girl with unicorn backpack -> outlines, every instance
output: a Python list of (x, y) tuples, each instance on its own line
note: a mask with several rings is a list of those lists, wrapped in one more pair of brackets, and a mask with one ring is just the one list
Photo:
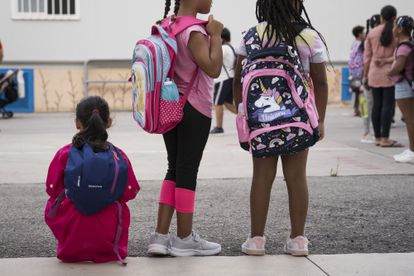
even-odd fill
[[(237, 123), (241, 146), (253, 155), (253, 177), (250, 197), (251, 213), (251, 231), (247, 239), (241, 246), (242, 252), (248, 255), (265, 255), (265, 228), (272, 186), (275, 179), (279, 155), (282, 161), (284, 177), (288, 188), (291, 229), (285, 244), (285, 253), (297, 256), (309, 255), (308, 240), (305, 236), (305, 224), (308, 207), (308, 193), (306, 172), (308, 152), (308, 148), (324, 137), (324, 123), (328, 94), (328, 90), (325, 63), (328, 60), (326, 46), (322, 37), (312, 26), (307, 14), (302, 0), (256, 0), (256, 15), (259, 23), (245, 32), (239, 49), (234, 82), (234, 98), (239, 108)], [(302, 13), (306, 14), (306, 19), (302, 18)]]

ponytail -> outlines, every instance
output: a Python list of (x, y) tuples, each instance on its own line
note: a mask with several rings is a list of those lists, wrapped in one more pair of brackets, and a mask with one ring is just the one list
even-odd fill
[(366, 35), (368, 35), (370, 31), (371, 24), (369, 23), (371, 23), (371, 19), (368, 19), (366, 22)]
[(393, 38), (393, 22), (392, 20), (385, 22), (385, 26), (383, 31), (381, 35), (380, 41), (382, 46), (384, 47), (388, 47), (392, 44)]
[(107, 128), (109, 120), (109, 108), (107, 103), (104, 99), (95, 96), (86, 98), (79, 103), (76, 110), (76, 117), (77, 121), (81, 124), (81, 130), (73, 137), (72, 142), (73, 146), (78, 148), (82, 148), (84, 144), (90, 144), (95, 151), (103, 151), (107, 150), (108, 146), (107, 140), (108, 138)]
[(393, 35), (393, 27), (394, 21), (397, 15), (397, 11), (395, 7), (391, 6), (385, 6), (381, 11), (381, 15), (383, 19), (386, 23), (385, 24), (384, 29), (381, 35), (380, 41), (382, 46), (385, 47), (389, 47), (392, 43), (394, 38)]

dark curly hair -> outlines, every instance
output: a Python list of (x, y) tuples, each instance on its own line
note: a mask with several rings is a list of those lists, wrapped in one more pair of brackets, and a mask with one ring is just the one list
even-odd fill
[[(322, 35), (313, 27), (303, 3), (303, 0), (257, 0), (256, 5), (256, 17), (259, 22), (268, 22), (267, 26), (263, 35), (274, 39), (275, 44), (281, 43), (283, 41), (297, 48), (296, 41), (298, 34), (294, 24), (292, 22), (303, 24), (317, 32), (327, 49), (328, 49), (326, 42)], [(265, 47), (269, 47), (271, 42), (270, 38)], [(301, 17), (304, 12), (305, 18)], [(303, 41), (307, 41), (301, 37)]]

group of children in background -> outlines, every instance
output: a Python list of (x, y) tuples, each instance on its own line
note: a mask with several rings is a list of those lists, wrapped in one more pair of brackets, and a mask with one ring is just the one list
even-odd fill
[[(393, 156), (396, 162), (404, 163), (414, 161), (414, 52), (414, 22), (412, 16), (397, 16), (397, 10), (392, 6), (385, 6), (380, 13), (367, 20), (366, 32), (364, 27), (360, 26), (355, 27), (352, 32), (355, 38), (351, 51), (349, 64), (350, 78), (350, 89), (354, 94), (354, 115), (363, 117), (364, 131), (361, 143), (375, 143), (376, 146), (400, 148), (404, 146), (395, 140), (390, 139), (390, 131), (395, 113), (396, 103), (401, 110), (407, 130), (409, 141), (409, 147), (403, 153)], [(374, 130), (374, 138), (371, 133), (371, 123)]]
[[(135, 198), (140, 188), (126, 154), (108, 142), (107, 128), (111, 126), (108, 104), (100, 97), (89, 97), (79, 103), (76, 110), (76, 126), (79, 130), (70, 144), (58, 151), (50, 166), (45, 188), (50, 198), (45, 209), (45, 218), (58, 243), (58, 258), (67, 262), (90, 261), (94, 262), (123, 261), (127, 255), (127, 249), (130, 214), (126, 202)], [(210, 130), (212, 109), (213, 79), (219, 75), (222, 68), (222, 48), (228, 57), (224, 63), (224, 71), (234, 63), (237, 51), (236, 71), (225, 73), (224, 79), (234, 79), (234, 99), (237, 105), (241, 103), (241, 72), (246, 60), (251, 58), (247, 50), (246, 41), (242, 41), (239, 49), (235, 51), (229, 45), (230, 36), (222, 36), (223, 25), (211, 16), (205, 28), (199, 25), (189, 28), (177, 36), (178, 54), (175, 79), (181, 92), (186, 90), (192, 75), (201, 68), (197, 84), (191, 91), (184, 109), (184, 117), (177, 127), (164, 135), (168, 158), (168, 171), (161, 186), (157, 224), (155, 231), (151, 234), (148, 250), (149, 255), (170, 255), (174, 256), (215, 255), (220, 253), (221, 245), (203, 239), (193, 231), (192, 223), (195, 206), (195, 196), (198, 169)], [(256, 9), (258, 24), (254, 29), (263, 44), (254, 47), (269, 48), (282, 44), (293, 47), (289, 54), (299, 53), (303, 80), (319, 114), (317, 137), (324, 138), (324, 123), (328, 92), (326, 72), (327, 48), (322, 36), (311, 24), (302, 0), (257, 0)], [(287, 254), (298, 256), (307, 256), (309, 252), (305, 229), (309, 199), (306, 173), (308, 149), (299, 152), (282, 155), (281, 160), (288, 190), (291, 227), (284, 249)], [(251, 231), (240, 250), (248, 255), (265, 255), (265, 229), (272, 185), (275, 179), (279, 155), (265, 158), (253, 158), (253, 176), (251, 194)], [(175, 0), (174, 15), (195, 17), (198, 13), (209, 14), (212, 0)], [(76, 193), (86, 187), (97, 190), (98, 197), (102, 199), (99, 204), (91, 204), (92, 199), (87, 197), (76, 197)], [(177, 215), (177, 234), (170, 233), (170, 224), (175, 211)], [(164, 19), (169, 15), (171, 0), (166, 0)], [(216, 104), (227, 103), (227, 97), (218, 95)], [(401, 36), (407, 35), (403, 26)], [(229, 82), (218, 85), (229, 86)], [(300, 95), (305, 90), (301, 86)]]

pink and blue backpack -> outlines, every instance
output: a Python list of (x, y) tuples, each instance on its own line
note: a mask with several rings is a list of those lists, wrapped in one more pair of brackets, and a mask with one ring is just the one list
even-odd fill
[[(259, 158), (293, 154), (304, 150), (314, 145), (319, 139), (318, 116), (314, 100), (312, 82), (305, 72), (296, 48), (282, 43), (269, 48), (265, 48), (255, 26), (244, 34), (244, 40), (247, 52), (247, 57), (242, 64), (242, 80), (243, 110), (238, 114), (237, 122), (239, 137), (242, 148), (251, 152), (254, 157)], [(302, 27), (298, 30), (298, 34), (305, 28)]]
[(206, 21), (202, 21), (190, 16), (168, 17), (161, 24), (152, 27), (152, 34), (149, 38), (138, 41), (134, 49), (131, 79), (132, 81), (133, 105), (133, 116), (136, 122), (146, 131), (150, 133), (154, 133), (163, 134), (174, 128), (181, 120), (183, 115), (183, 108), (185, 104), (189, 93), (194, 85), (198, 72), (199, 71), (195, 71), (187, 90), (182, 96), (179, 92), (174, 80), (174, 72), (177, 56), (177, 47), (176, 36), (188, 28), (195, 25), (205, 25)]

